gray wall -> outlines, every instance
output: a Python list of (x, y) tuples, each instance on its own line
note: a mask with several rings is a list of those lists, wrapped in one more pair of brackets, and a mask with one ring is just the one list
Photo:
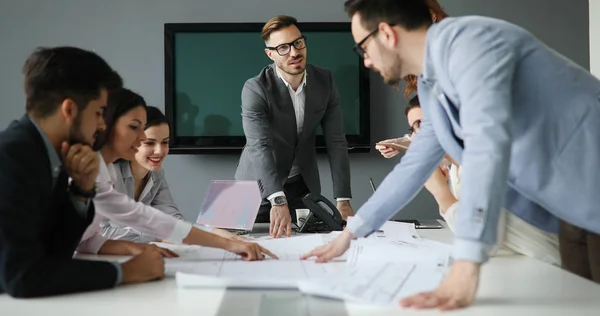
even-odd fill
[[(73, 45), (94, 50), (109, 61), (123, 76), (128, 87), (140, 93), (152, 104), (162, 107), (164, 102), (163, 71), (163, 22), (262, 22), (277, 14), (295, 15), (300, 21), (349, 21), (342, 9), (343, 1), (319, 0), (286, 1), (282, 0), (106, 0), (102, 1), (80, 0), (56, 0), (50, 1), (28, 0), (0, 0), (0, 36), (2, 48), (0, 55), (0, 95), (2, 99), (0, 110), (0, 127), (4, 128), (13, 119), (23, 115), (24, 101), (20, 68), (28, 55), (37, 46)], [(588, 0), (441, 0), (450, 15), (481, 14), (505, 19), (527, 28), (549, 45), (589, 69), (588, 16)], [(210, 179), (232, 179), (238, 156), (186, 156), (172, 155), (166, 162), (167, 175), (175, 198), (186, 217), (193, 220), (197, 215)], [(372, 127), (372, 142), (405, 133), (408, 127), (403, 114), (403, 108), (406, 102), (400, 92), (383, 85), (378, 75), (372, 75), (371, 119)], [(385, 160), (376, 153), (351, 155), (353, 204), (356, 209), (370, 197), (369, 176), (378, 184), (399, 159)], [(436, 204), (427, 192), (422, 192), (402, 213), (401, 218), (437, 218)], [(319, 163), (325, 196), (332, 198), (330, 173), (326, 157), (321, 157)]]

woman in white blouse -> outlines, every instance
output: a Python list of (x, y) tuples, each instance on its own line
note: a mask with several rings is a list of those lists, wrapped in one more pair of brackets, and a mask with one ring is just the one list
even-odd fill
[(240, 255), (247, 260), (262, 260), (265, 254), (276, 258), (272, 253), (257, 244), (225, 238), (205, 231), (193, 226), (189, 223), (165, 213), (151, 206), (137, 201), (118, 191), (114, 187), (118, 181), (113, 163), (120, 159), (133, 160), (141, 141), (145, 139), (144, 128), (146, 121), (146, 104), (144, 98), (129, 90), (123, 89), (109, 93), (107, 109), (104, 113), (104, 119), (106, 123), (106, 130), (98, 136), (94, 148), (98, 151), (101, 162), (99, 174), (96, 181), (96, 196), (93, 201), (95, 207), (96, 215), (93, 222), (85, 233), (77, 251), (96, 253), (108, 239), (100, 234), (100, 224), (107, 220), (124, 226), (131, 227), (143, 233), (155, 236), (160, 239), (168, 242), (192, 244), (223, 249)]
[[(147, 120), (144, 128), (145, 138), (139, 147), (134, 159), (130, 161), (120, 160), (114, 163), (116, 175), (116, 181), (114, 188), (119, 192), (125, 194), (136, 201), (142, 202), (178, 219), (184, 220), (173, 198), (166, 180), (162, 165), (169, 151), (170, 124), (167, 118), (157, 107), (147, 106)], [(116, 240), (125, 240), (142, 243), (156, 241), (156, 235), (143, 233), (129, 226), (123, 226), (107, 220), (101, 224), (101, 232), (104, 237)], [(232, 239), (245, 240), (245, 239), (222, 229), (206, 227), (199, 225), (197, 227), (224, 237)]]
[[(529, 224), (505, 209), (502, 209), (499, 222), (497, 244), (493, 252), (499, 251), (522, 254), (560, 267), (560, 255), (557, 235), (543, 231)], [(447, 223), (449, 228), (454, 232), (458, 211), (461, 192), (460, 181), (461, 169), (459, 165), (449, 157), (445, 157), (448, 164), (436, 169), (425, 184), (425, 188), (432, 194), (439, 206), (440, 214)], [(423, 115), (417, 95), (410, 101), (405, 113), (407, 117), (411, 136), (418, 132)], [(376, 147), (384, 157), (391, 158), (399, 152), (386, 146), (377, 145)]]

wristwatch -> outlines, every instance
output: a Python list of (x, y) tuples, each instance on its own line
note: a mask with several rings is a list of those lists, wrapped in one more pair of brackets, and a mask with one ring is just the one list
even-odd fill
[(89, 199), (93, 199), (96, 195), (96, 190), (95, 186), (90, 190), (83, 190), (73, 183), (71, 183), (69, 187), (69, 192), (77, 196)]
[(271, 200), (271, 205), (274, 206), (284, 205), (287, 204), (287, 200), (285, 196), (277, 196)]

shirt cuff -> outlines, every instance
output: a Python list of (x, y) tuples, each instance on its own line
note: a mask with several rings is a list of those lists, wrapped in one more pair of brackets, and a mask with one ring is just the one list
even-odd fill
[(78, 213), (87, 214), (87, 211), (89, 207), (90, 203), (90, 199), (87, 199), (86, 202), (82, 202), (79, 198), (72, 194), (69, 194), (72, 204)]
[(117, 270), (117, 276), (115, 284), (115, 287), (122, 284), (123, 277), (122, 268), (120, 264), (116, 262), (111, 262), (115, 267)]
[(350, 198), (340, 197), (335, 199), (337, 200), (336, 201), (340, 202), (341, 201), (348, 201), (352, 200)]
[(355, 215), (347, 224), (346, 229), (348, 229), (352, 234), (358, 238), (365, 237), (369, 235), (374, 232), (374, 229), (363, 220), (360, 216), (361, 215)]
[(454, 242), (453, 250), (453, 254), (452, 256), (454, 261), (459, 260), (469, 261), (479, 263), (483, 263), (487, 261), (490, 253), (493, 247), (481, 242), (463, 239), (456, 238)]
[(189, 234), (192, 228), (192, 224), (189, 223), (181, 220), (177, 220), (174, 228), (170, 236), (166, 239), (168, 242), (175, 243), (182, 243), (183, 239), (185, 239)]
[(272, 194), (267, 197), (267, 201), (268, 199), (269, 201), (276, 197), (280, 196), (284, 196), (285, 198), (285, 195), (283, 191), (279, 191), (277, 192), (276, 192)]

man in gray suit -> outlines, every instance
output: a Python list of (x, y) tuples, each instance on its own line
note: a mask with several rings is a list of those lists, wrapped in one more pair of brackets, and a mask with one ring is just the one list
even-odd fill
[(424, 117), (407, 153), (340, 236), (333, 242), (306, 255), (318, 257), (318, 261), (326, 261), (345, 252), (352, 238), (368, 236), (413, 198), (447, 153), (462, 166), (462, 197), (457, 223), (453, 256), (455, 260), (447, 277), (435, 291), (414, 296), (403, 301), (404, 306), (450, 309), (467, 306), (472, 303), (477, 289), (481, 264), (488, 260), (489, 252), (495, 242), (500, 208), (504, 206), (515, 215), (542, 230), (559, 233), (561, 259), (565, 269), (600, 283), (600, 169), (597, 165), (600, 160), (600, 82), (586, 70), (550, 49), (525, 30), (504, 21), (481, 17), (446, 18), (433, 26), (426, 0), (348, 0), (345, 5), (352, 20), (352, 33), (357, 44), (356, 50), (364, 59), (365, 65), (379, 72), (387, 83), (395, 84), (408, 74), (419, 75), (418, 90)]
[(257, 216), (257, 222), (270, 222), (270, 235), (280, 237), (284, 232), (290, 236), (292, 218), (296, 218), (295, 209), (305, 208), (301, 199), (308, 193), (321, 193), (315, 146), (315, 137), (319, 124), (323, 130), (332, 175), (334, 194), (337, 199), (337, 207), (344, 219), (354, 214), (349, 202), (351, 196), (349, 164), (341, 110), (337, 93), (330, 70), (307, 64), (306, 37), (298, 30), (296, 18), (288, 16), (278, 16), (269, 20), (264, 26), (261, 34), (266, 45), (265, 52), (274, 63), (266, 67), (256, 76), (246, 81), (242, 91), (242, 119), (246, 142), (236, 173), (236, 180), (258, 180), (264, 202)]

